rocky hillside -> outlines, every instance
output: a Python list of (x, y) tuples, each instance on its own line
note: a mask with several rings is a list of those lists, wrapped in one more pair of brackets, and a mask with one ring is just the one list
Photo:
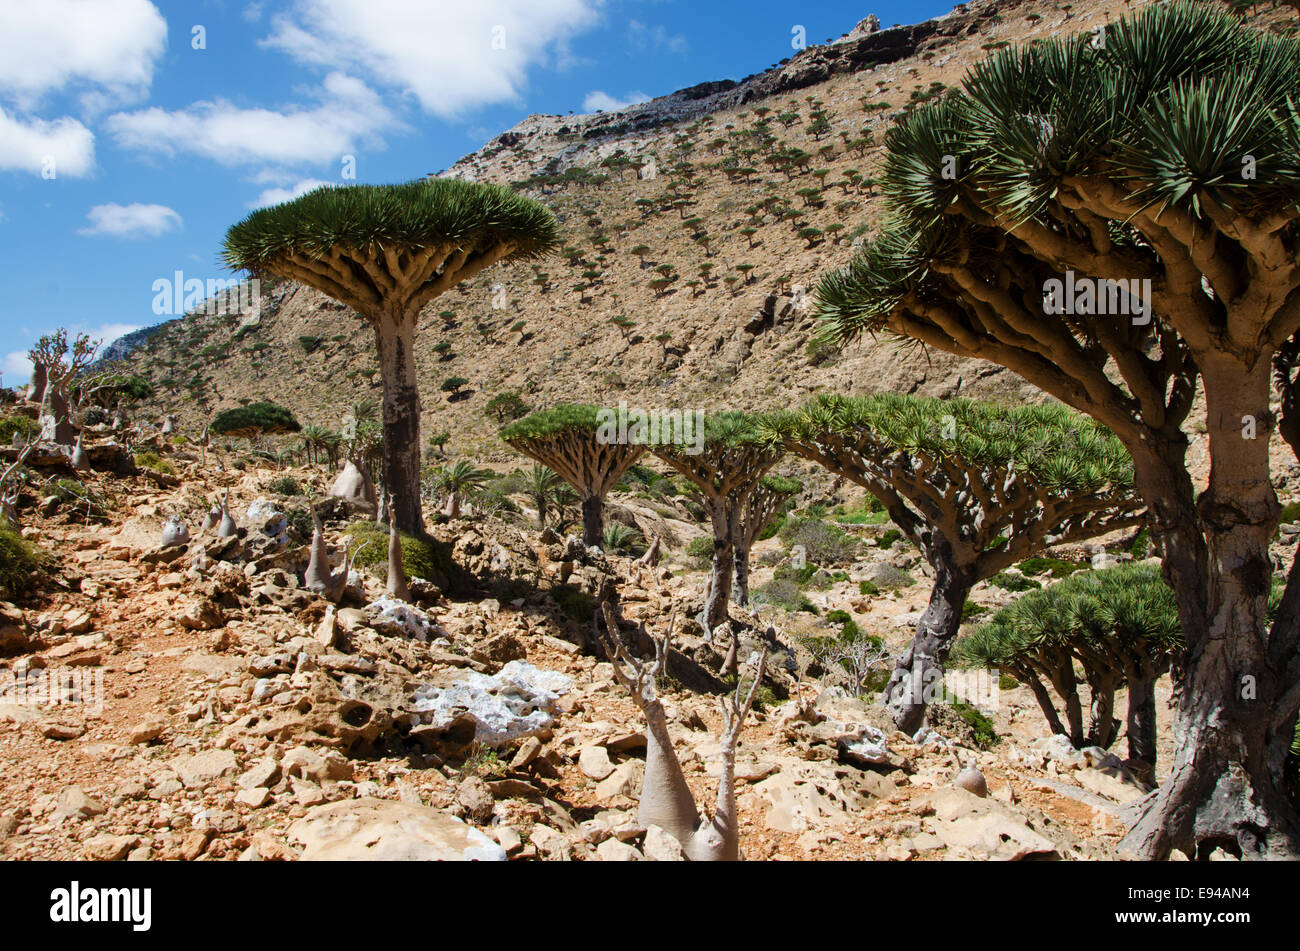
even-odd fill
[[(722, 653), (685, 620), (698, 609), (705, 574), (674, 553), (655, 567), (493, 516), (437, 523), (432, 533), (456, 567), (436, 583), (412, 580), (409, 604), (388, 598), (378, 570), (354, 571), (338, 606), (300, 586), (307, 558), (302, 490), (322, 493), (332, 474), (324, 467), (231, 469), (154, 436), (141, 468), (43, 469), (61, 480), (22, 493), (23, 539), (45, 554), (29, 591), (0, 607), (0, 857), (7, 859), (188, 860), (404, 859), (681, 860), (677, 840), (636, 818), (647, 743), (643, 718), (610, 669), (588, 651), (595, 592), (613, 589), (627, 638), (676, 634), (660, 686), (675, 748), (695, 798), (711, 809), (718, 776)], [(993, 859), (1114, 857), (1126, 810), (1147, 788), (1112, 755), (1051, 737), (1027, 687), (1007, 684), (989, 720), (947, 703), (932, 708), (932, 729), (913, 739), (895, 731), (881, 708), (838, 687), (838, 674), (810, 666), (805, 637), (832, 633), (829, 616), (778, 611), (763, 687), (740, 741), (736, 769), (742, 850), (749, 859)], [(906, 574), (923, 570), (916, 551), (876, 544), (873, 525), (833, 586), (809, 594), (824, 612), (835, 604), (895, 650), (907, 640), (927, 589)], [(359, 516), (325, 506), (328, 546), (338, 559)], [(214, 501), (225, 497), (238, 525), (227, 538), (199, 525)], [(701, 531), (688, 515), (664, 504), (658, 530), (685, 536)], [(611, 513), (640, 520), (655, 514), (629, 493), (616, 492)], [(163, 520), (176, 516), (190, 527), (190, 540), (164, 545)], [(770, 580), (775, 538), (757, 549), (756, 584)], [(1009, 592), (984, 584), (973, 595), (982, 610), (1008, 602)], [(87, 439), (105, 461), (113, 434), (96, 430)], [(740, 656), (748, 656), (762, 635), (747, 631)], [(859, 586), (874, 577), (883, 590), (864, 596)]]
[[(997, 368), (870, 340), (839, 353), (810, 344), (816, 325), (804, 294), (827, 269), (843, 265), (878, 219), (880, 199), (871, 181), (886, 128), (897, 114), (957, 83), (969, 64), (1001, 44), (1090, 29), (1126, 7), (1120, 0), (1081, 5), (990, 0), (914, 26), (878, 30), (870, 17), (835, 43), (808, 47), (784, 62), (739, 82), (708, 82), (626, 110), (582, 116), (533, 116), (458, 162), (444, 174), (515, 185), (555, 209), (565, 231), (565, 250), (541, 264), (496, 268), (431, 302), (422, 320), (418, 359), (426, 432), (451, 431), (450, 452), (489, 459), (503, 452), (484, 406), (497, 393), (517, 390), (530, 407), (574, 399), (655, 407), (760, 409), (791, 404), (824, 387), (857, 394), (881, 389), (946, 396), (960, 393), (1014, 399), (1036, 398), (1032, 390)], [(192, 316), (166, 324), (129, 354), (128, 361), (158, 384), (158, 397), (145, 411), (174, 411), (190, 427), (242, 401), (270, 398), (292, 408), (302, 421), (336, 428), (351, 401), (380, 393), (372, 336), (356, 315), (316, 292), (288, 282), (264, 287), (261, 311), (250, 316)], [(439, 389), (452, 376), (470, 381), (454, 400)]]

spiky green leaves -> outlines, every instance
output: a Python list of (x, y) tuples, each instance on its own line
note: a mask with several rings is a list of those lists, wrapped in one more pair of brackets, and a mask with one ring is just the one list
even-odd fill
[(472, 183), (435, 177), (398, 185), (362, 185), (320, 188), (291, 201), (255, 211), (228, 231), (223, 256), (228, 267), (253, 271), (272, 269), (277, 259), (293, 255), (315, 260), (340, 247), (364, 257), (377, 258), (388, 252), (441, 248), (476, 249), (503, 242), (513, 246), (512, 259), (528, 259), (544, 254), (559, 244), (559, 226), (548, 208), (503, 186)]
[[(799, 411), (771, 416), (762, 426), (768, 439), (812, 444), (831, 434), (850, 441), (865, 440), (884, 454), (902, 453), (937, 460), (951, 459), (970, 470), (1012, 470), (1039, 489), (1056, 493), (1086, 493), (1133, 486), (1132, 458), (1113, 434), (1092, 420), (1056, 403), (1008, 407), (962, 399), (940, 400), (886, 393), (860, 398), (823, 394)], [(879, 466), (888, 468), (888, 459), (879, 459)]]
[(1114, 653), (1121, 647), (1152, 658), (1172, 655), (1183, 648), (1174, 593), (1162, 579), (1158, 568), (1147, 565), (1123, 565), (1103, 570), (1081, 572), (1041, 590), (1027, 592), (1011, 604), (999, 610), (990, 621), (960, 638), (952, 655), (959, 665), (1013, 669), (1044, 648), (1056, 648), (1073, 653), (1090, 649)]
[(500, 429), (500, 437), (509, 443), (552, 436), (571, 430), (588, 430), (594, 435), (600, 424), (600, 408), (587, 404), (561, 404), (549, 409), (537, 411)]

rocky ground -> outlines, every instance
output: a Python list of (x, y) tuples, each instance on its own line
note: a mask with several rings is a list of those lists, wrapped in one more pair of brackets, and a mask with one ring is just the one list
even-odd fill
[[(84, 501), (21, 500), (23, 532), (55, 561), (48, 578), (23, 605), (0, 604), (0, 855), (10, 859), (288, 860), (319, 857), (463, 857), (564, 860), (676, 859), (680, 850), (667, 834), (637, 825), (636, 805), (645, 747), (641, 714), (590, 646), (592, 595), (612, 589), (633, 647), (677, 624), (667, 674), (661, 684), (678, 753), (698, 803), (711, 810), (719, 760), (721, 654), (686, 620), (697, 611), (704, 577), (674, 554), (654, 568), (484, 516), (431, 526), (452, 553), (458, 576), (412, 586), (413, 605), (385, 599), (381, 578), (357, 572), (340, 607), (299, 587), (308, 547), (285, 530), (283, 513), (302, 501), (269, 493), (268, 484), (286, 474), (321, 493), (330, 474), (321, 469), (238, 468), (155, 439), (174, 473), (75, 473), (103, 506), (88, 516)], [(759, 626), (776, 625), (763, 698), (742, 734), (738, 762), (742, 848), (748, 859), (1113, 858), (1126, 808), (1144, 788), (1103, 750), (1076, 751), (1051, 736), (1026, 688), (1005, 689), (990, 717), (1002, 739), (987, 750), (951, 707), (939, 707), (919, 742), (896, 732), (879, 707), (847, 695), (831, 678), (809, 678), (797, 629), (816, 620), (768, 610)], [(855, 585), (886, 563), (920, 572), (915, 552), (881, 550), (870, 545), (845, 584), (813, 594), (901, 648), (927, 591), (924, 583), (868, 598)], [(212, 502), (227, 493), (241, 529), (230, 539), (197, 528)], [(159, 544), (163, 520), (174, 514), (186, 521), (193, 538), (170, 548)], [(341, 551), (339, 529), (355, 516), (325, 505), (331, 551)], [(986, 796), (953, 783), (967, 766), (983, 774)], [(681, 540), (701, 530), (684, 518), (659, 528)], [(992, 607), (1009, 595), (981, 587), (974, 599)], [(742, 659), (757, 643), (750, 631), (742, 636)]]

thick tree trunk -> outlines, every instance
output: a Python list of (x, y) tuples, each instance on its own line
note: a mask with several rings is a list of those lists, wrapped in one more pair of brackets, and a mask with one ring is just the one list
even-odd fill
[(75, 440), (78, 433), (77, 427), (70, 420), (70, 407), (68, 401), (61, 391), (59, 385), (52, 379), (47, 379), (42, 396), (40, 409), (41, 441), (52, 442), (58, 445), (71, 446)]
[(749, 543), (743, 540), (737, 542), (734, 552), (734, 578), (731, 598), (733, 603), (741, 607), (747, 607), (749, 603), (749, 582), (750, 554)]
[(1052, 682), (1054, 688), (1062, 699), (1065, 709), (1068, 734), (1071, 744), (1077, 749), (1085, 745), (1084, 736), (1082, 707), (1078, 695), (1078, 682), (1071, 656), (1067, 654), (1060, 658), (1059, 662), (1052, 672)]
[(390, 499), (391, 522), (401, 531), (411, 535), (423, 535), (425, 530), (420, 502), (420, 409), (413, 347), (416, 325), (416, 315), (384, 315), (374, 322), (383, 385), (384, 483)]
[(1113, 744), (1118, 734), (1118, 722), (1114, 716), (1114, 695), (1121, 679), (1108, 671), (1100, 672), (1093, 671), (1087, 678), (1090, 690), (1089, 726), (1086, 744), (1107, 749)]
[(728, 620), (728, 604), (731, 594), (736, 555), (737, 507), (733, 500), (719, 498), (707, 501), (713, 530), (713, 557), (704, 608), (699, 619), (710, 638), (712, 630)]
[(33, 367), (32, 374), (25, 395), (26, 401), (35, 402), (43, 398), (47, 381), (47, 371), (44, 364), (36, 363)]
[(593, 494), (585, 496), (581, 499), (581, 512), (583, 528), (583, 543), (590, 547), (597, 547), (601, 545), (603, 540), (603, 500), (601, 496)]
[(1128, 755), (1130, 760), (1136, 760), (1154, 767), (1157, 761), (1156, 728), (1155, 678), (1141, 676), (1136, 671), (1129, 676), (1127, 717)]
[(1293, 624), (1267, 630), (1266, 607), (1272, 572), (1268, 546), (1280, 510), (1269, 477), (1269, 361), (1262, 360), (1252, 367), (1222, 356), (1203, 358), (1200, 366), (1205, 389), (1211, 465), (1209, 483), (1190, 522), (1203, 532), (1204, 546), (1199, 553), (1174, 522), (1165, 536), (1166, 568), (1179, 599), (1180, 619), (1188, 648), (1178, 685), (1174, 767), (1169, 777), (1120, 845), (1142, 858), (1160, 859), (1176, 848), (1193, 857), (1205, 857), (1218, 846), (1247, 858), (1300, 857), (1300, 817), (1286, 790), (1285, 758), (1295, 724), (1294, 699), (1288, 696), (1297, 634)]
[(897, 661), (883, 695), (883, 701), (899, 729), (913, 736), (924, 725), (927, 704), (942, 693), (943, 668), (961, 623), (962, 611), (973, 582), (969, 574), (956, 568), (943, 553), (937, 551), (932, 563), (935, 569), (935, 580), (927, 607), (919, 621), (913, 640)]

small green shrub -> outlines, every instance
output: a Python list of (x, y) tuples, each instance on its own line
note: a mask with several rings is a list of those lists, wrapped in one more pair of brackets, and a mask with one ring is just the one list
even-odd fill
[(10, 416), (0, 419), (0, 445), (7, 446), (12, 445), (15, 433), (19, 433), (26, 442), (40, 434), (40, 426), (37, 421), (25, 416)]
[(871, 581), (865, 579), (859, 582), (859, 589), (861, 595), (868, 596), (874, 596), (880, 593), (879, 587)]
[(852, 618), (849, 612), (839, 609), (834, 609), (829, 611), (825, 615), (825, 621), (832, 623), (842, 623), (851, 622)]
[(963, 606), (961, 617), (962, 622), (968, 621), (972, 618), (988, 613), (988, 608), (977, 604), (972, 601), (967, 601)]
[(1056, 578), (1066, 577), (1075, 572), (1090, 567), (1087, 565), (1049, 557), (1034, 557), (1023, 560), (1017, 567), (1023, 574), (1034, 576), (1049, 573), (1051, 577)]
[(298, 496), (302, 494), (302, 489), (296, 480), (287, 475), (277, 478), (267, 485), (267, 491), (277, 494), (287, 496)]
[(708, 568), (712, 564), (713, 546), (713, 539), (708, 536), (700, 536), (693, 540), (686, 546), (685, 553), (693, 566), (700, 569)]
[[(420, 578), (441, 585), (446, 584), (455, 573), (449, 546), (430, 537), (419, 538), (402, 533), (402, 566), (407, 579)], [(388, 528), (370, 521), (360, 521), (349, 525), (343, 533), (353, 540), (358, 551), (354, 564), (364, 567), (386, 566), (388, 554)]]
[(0, 525), (0, 598), (11, 600), (30, 591), (48, 563), (48, 559), (41, 550), (22, 538), (17, 530)]
[(795, 581), (787, 579), (774, 579), (759, 587), (753, 594), (753, 599), (758, 602), (772, 605), (790, 612), (802, 612), (818, 614), (818, 609), (803, 593)]
[(553, 587), (550, 592), (551, 597), (567, 616), (578, 623), (590, 623), (597, 607), (597, 601), (593, 596), (571, 585), (561, 584)]
[(807, 561), (825, 565), (847, 563), (856, 555), (860, 542), (835, 525), (817, 518), (789, 518), (781, 528), (779, 535), (787, 547), (802, 546)]
[(289, 510), (286, 514), (288, 527), (293, 537), (301, 541), (307, 541), (313, 536), (314, 524), (310, 513), (307, 509), (295, 508)]
[(59, 478), (50, 484), (51, 493), (63, 503), (68, 503), (90, 515), (102, 515), (104, 511), (104, 500), (101, 496), (79, 481), (71, 478)]
[(150, 450), (135, 454), (134, 461), (140, 467), (164, 475), (175, 475), (175, 467), (168, 461), (161, 458), (157, 452)]
[(915, 579), (907, 572), (889, 565), (885, 565), (877, 570), (874, 582), (878, 589), (886, 590), (905, 587), (909, 587), (915, 583)]
[(498, 778), (505, 776), (508, 770), (507, 763), (502, 760), (497, 750), (491, 747), (476, 742), (470, 748), (468, 754), (462, 764), (461, 769), (462, 773), (481, 777)]
[(608, 551), (635, 555), (645, 551), (646, 547), (644, 538), (640, 532), (635, 529), (617, 522), (611, 522), (603, 527), (601, 547)]
[(989, 584), (1011, 592), (1019, 592), (1042, 588), (1041, 582), (1020, 574), (1015, 574), (1004, 571), (996, 574), (989, 578)]
[(881, 549), (886, 550), (891, 549), (895, 542), (903, 537), (902, 531), (892, 528), (886, 531), (880, 536), (878, 544)]
[(1000, 742), (1000, 738), (991, 720), (976, 708), (959, 699), (952, 698), (950, 704), (953, 710), (972, 728), (976, 745), (983, 750), (990, 750)]

